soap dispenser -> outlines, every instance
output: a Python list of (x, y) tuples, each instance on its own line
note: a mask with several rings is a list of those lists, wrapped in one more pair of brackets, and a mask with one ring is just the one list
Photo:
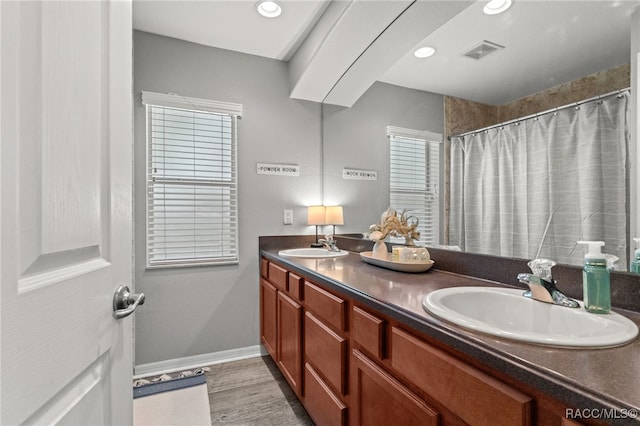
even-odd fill
[(634, 273), (640, 273), (640, 238), (635, 237), (634, 240), (636, 244), (634, 259), (631, 264), (630, 271)]
[(610, 274), (605, 255), (601, 253), (601, 247), (606, 244), (602, 241), (578, 241), (578, 244), (584, 244), (588, 245), (588, 252), (584, 258), (583, 277), (584, 307), (589, 312), (599, 314), (605, 314), (609, 313), (611, 308), (610, 291)]

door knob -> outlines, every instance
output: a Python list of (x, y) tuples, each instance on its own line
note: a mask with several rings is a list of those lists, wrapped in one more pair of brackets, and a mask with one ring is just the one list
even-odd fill
[(135, 311), (138, 305), (144, 304), (145, 298), (144, 293), (136, 294), (132, 294), (127, 285), (121, 285), (116, 288), (113, 300), (113, 318), (118, 319), (125, 318)]

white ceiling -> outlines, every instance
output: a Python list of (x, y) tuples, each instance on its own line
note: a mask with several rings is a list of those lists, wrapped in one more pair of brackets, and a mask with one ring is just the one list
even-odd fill
[[(626, 63), (630, 63), (630, 13), (640, 2), (634, 0), (616, 1), (532, 1), (514, 0), (513, 5), (507, 12), (492, 17), (481, 12), (485, 2), (477, 2), (457, 15), (445, 25), (426, 37), (419, 45), (430, 45), (437, 48), (437, 55), (427, 59), (417, 59), (410, 51), (381, 77), (381, 81), (436, 93), (441, 93), (494, 105), (501, 105), (548, 88)], [(471, 59), (461, 54), (484, 40), (506, 47), (479, 60)]]
[(283, 11), (279, 18), (273, 19), (264, 18), (258, 14), (255, 7), (257, 0), (133, 0), (133, 25), (135, 29), (214, 47), (281, 60), (288, 60), (311, 29), (330, 1), (324, 0), (279, 0)]
[[(409, 52), (398, 52), (399, 61), (379, 77), (380, 81), (468, 99), (490, 104), (502, 104), (577, 78), (618, 65), (629, 62), (630, 54), (629, 15), (632, 9), (640, 4), (640, 0), (579, 1), (531, 0), (514, 0), (513, 8), (498, 16), (485, 16), (481, 11), (484, 1), (479, 1), (464, 10), (441, 27), (425, 35), (425, 41), (439, 50), (433, 58), (418, 60)], [(330, 2), (326, 0), (282, 0), (283, 13), (278, 19), (266, 19), (256, 13), (254, 0), (173, 1), (157, 0), (133, 0), (134, 28), (205, 45), (288, 61), (307, 36)], [(464, 57), (460, 54), (484, 39), (505, 46), (503, 50), (478, 61)], [(428, 0), (418, 0), (438, 7), (447, 3)], [(358, 0), (360, 10), (364, 10), (362, 2), (378, 3), (383, 0)], [(335, 27), (329, 27), (327, 31), (335, 31)], [(359, 28), (355, 27), (349, 31), (357, 32)]]

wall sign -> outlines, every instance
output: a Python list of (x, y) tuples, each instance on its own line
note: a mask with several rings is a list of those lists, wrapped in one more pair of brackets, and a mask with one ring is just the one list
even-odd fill
[(296, 176), (299, 176), (300, 171), (300, 167), (297, 165), (277, 164), (261, 163), (257, 163), (257, 174), (268, 175)]
[(377, 180), (377, 171), (363, 170), (343, 168), (343, 179), (362, 180)]

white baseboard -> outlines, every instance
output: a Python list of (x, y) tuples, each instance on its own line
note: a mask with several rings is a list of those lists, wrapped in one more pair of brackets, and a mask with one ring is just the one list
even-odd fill
[(186, 357), (144, 364), (134, 366), (134, 380), (142, 377), (162, 374), (227, 362), (267, 355), (268, 353), (261, 344), (248, 347)]

